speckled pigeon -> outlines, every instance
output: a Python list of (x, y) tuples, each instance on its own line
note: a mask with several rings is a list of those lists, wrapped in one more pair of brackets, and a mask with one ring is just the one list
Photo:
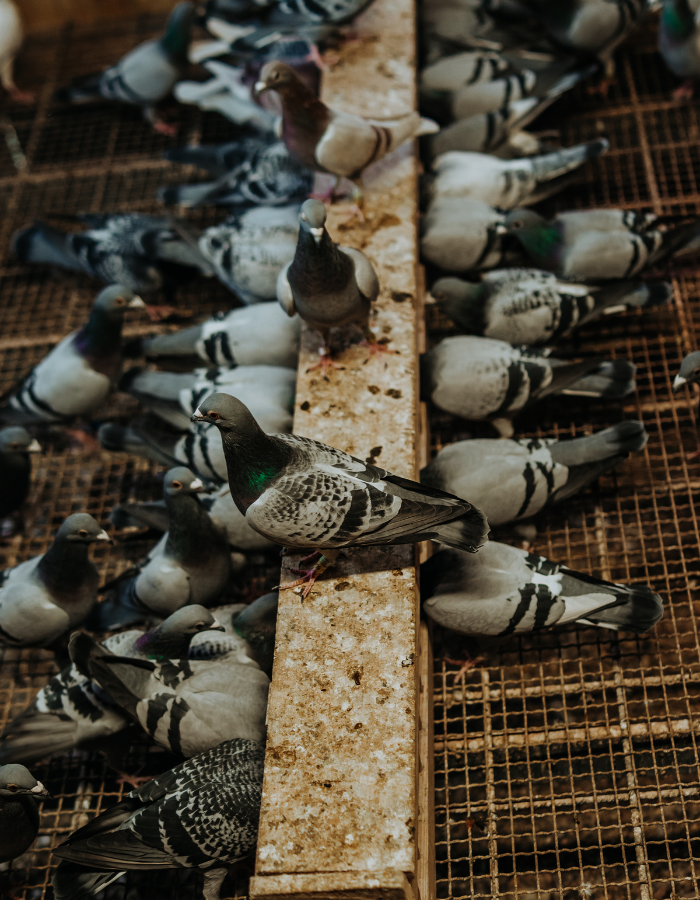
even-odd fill
[(194, 868), (204, 871), (204, 900), (216, 900), (228, 866), (251, 854), (256, 845), (263, 775), (264, 749), (253, 740), (234, 739), (223, 743), (155, 778), (72, 834), (54, 853), (61, 861), (52, 878), (55, 900), (78, 900), (97, 893), (127, 870)]
[(441, 278), (431, 287), (431, 295), (443, 313), (449, 317), (462, 332), (506, 341), (514, 345), (545, 345), (569, 337), (576, 329), (600, 318), (627, 309), (660, 305), (672, 296), (672, 286), (666, 282), (628, 281), (597, 287), (562, 281), (550, 272), (535, 269), (513, 268), (492, 271), (483, 275), (480, 283), (470, 283), (454, 277)]
[[(0, 740), (0, 765), (21, 760), (28, 763), (75, 748), (103, 749), (114, 764), (110, 737), (127, 726), (130, 720), (103, 689), (71, 663), (38, 692), (32, 704), (6, 727)], [(213, 630), (225, 630), (212, 613), (200, 606), (192, 605), (177, 611), (148, 633), (132, 630), (110, 636), (103, 643), (110, 652), (123, 657), (158, 660), (187, 658), (191, 640), (200, 633), (211, 638)]]
[(321, 551), (320, 561), (300, 579), (307, 595), (317, 576), (335, 560), (341, 547), (410, 543), (431, 539), (474, 552), (482, 546), (488, 535), (488, 527), (482, 513), (468, 502), (394, 475), (327, 445), (296, 435), (266, 435), (245, 406), (235, 398), (218, 393), (203, 400), (192, 420), (214, 423), (221, 433), (232, 497), (250, 525), (265, 536), (287, 547)]
[(445, 446), (421, 473), (421, 482), (456, 495), (470, 498), (484, 513), (492, 527), (532, 516), (547, 506), (563, 502), (586, 488), (600, 476), (614, 469), (629, 453), (641, 450), (649, 437), (640, 421), (624, 421), (598, 433), (574, 439), (528, 439), (514, 440), (478, 439), (461, 441)]
[(49, 793), (43, 785), (34, 778), (24, 765), (13, 764), (0, 766), (0, 864), (8, 862), (20, 856), (29, 849), (37, 835), (40, 822), (36, 801), (49, 797)]
[(510, 419), (532, 403), (555, 394), (620, 399), (635, 391), (634, 364), (624, 360), (602, 361), (598, 358), (575, 362), (566, 362), (526, 348), (516, 348), (505, 342), (477, 336), (446, 337), (433, 349), (421, 357), (421, 396), (446, 411), (470, 420), (488, 420), (507, 438), (514, 433)]
[(38, 364), (31, 371), (17, 391), (8, 397), (7, 406), (0, 409), (0, 421), (18, 423), (63, 422), (98, 412), (116, 384), (121, 367), (122, 324), (127, 307), (143, 307), (144, 303), (131, 289), (123, 285), (113, 285), (100, 292), (95, 301), (88, 322), (80, 329), (68, 335)]

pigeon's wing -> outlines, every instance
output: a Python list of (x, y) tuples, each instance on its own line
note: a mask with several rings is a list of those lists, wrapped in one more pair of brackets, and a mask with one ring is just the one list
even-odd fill
[[(0, 644), (11, 646), (47, 646), (67, 631), (70, 626), (70, 618), (65, 611), (53, 603), (50, 596), (42, 584), (32, 577), (33, 569), (24, 564), (10, 570), (4, 583), (0, 588)], [(29, 560), (30, 564), (36, 565), (37, 560)]]
[(354, 248), (340, 246), (339, 249), (352, 259), (355, 269), (355, 278), (361, 294), (371, 302), (374, 302), (379, 294), (380, 287), (376, 273), (370, 262), (362, 252)]
[(289, 317), (293, 317), (297, 311), (295, 307), (293, 294), (289, 284), (287, 275), (291, 263), (288, 263), (280, 272), (277, 281), (277, 298), (280, 305)]
[(332, 110), (330, 121), (322, 137), (317, 144), (315, 150), (315, 159), (322, 168), (329, 172), (350, 178), (356, 175), (378, 157), (380, 148), (385, 141), (381, 126), (374, 125), (359, 116)]

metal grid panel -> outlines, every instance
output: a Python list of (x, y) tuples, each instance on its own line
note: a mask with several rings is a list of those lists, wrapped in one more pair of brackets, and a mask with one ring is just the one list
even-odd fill
[[(57, 85), (99, 68), (158, 31), (163, 18), (145, 16), (136, 20), (67, 27), (60, 34), (29, 39), (18, 63), (17, 82), (37, 93), (36, 107), (8, 106), (2, 112), (11, 119), (29, 164), (18, 174), (0, 133), (0, 204), (5, 212), (0, 227), (0, 393), (9, 390), (66, 334), (85, 321), (97, 288), (87, 277), (22, 266), (11, 256), (9, 240), (14, 230), (36, 218), (51, 214), (112, 210), (163, 211), (155, 196), (159, 185), (197, 179), (201, 175), (188, 167), (170, 165), (160, 157), (164, 147), (195, 139), (232, 140), (236, 129), (216, 114), (202, 114), (194, 107), (180, 107), (176, 114), (182, 124), (177, 142), (155, 134), (136, 110), (109, 105), (69, 109), (51, 100)], [(34, 460), (33, 480), (23, 534), (0, 546), (0, 568), (43, 552), (62, 520), (73, 511), (87, 511), (108, 527), (108, 513), (119, 502), (160, 497), (162, 468), (139, 458), (70, 446), (60, 428), (41, 438), (46, 451)], [(110, 807), (128, 790), (99, 755), (77, 752), (31, 768), (54, 794), (43, 806), (40, 831), (34, 850), (15, 862), (8, 876), (0, 873), (0, 892), (8, 877), (14, 897), (39, 900), (49, 888), (52, 868), (50, 849), (87, 820), (87, 815)], [(37, 689), (56, 671), (52, 655), (44, 651), (0, 650), (0, 729), (30, 703)], [(108, 900), (139, 896), (185, 899), (200, 896), (200, 879), (194, 872), (159, 872), (122, 878), (103, 893)], [(178, 290), (177, 306), (199, 317), (232, 307), (232, 295), (215, 280), (195, 279)], [(253, 556), (231, 600), (257, 597), (279, 580), (279, 558)], [(144, 556), (154, 541), (141, 539), (96, 551), (94, 557), (105, 582)], [(176, 763), (176, 758), (152, 746), (135, 729), (125, 768), (129, 773), (156, 774)], [(227, 879), (222, 897), (245, 897), (249, 872), (244, 866)], [(111, 399), (108, 414), (118, 417), (136, 408), (123, 396)], [(152, 330), (137, 314), (128, 313), (124, 333)], [(209, 224), (206, 211), (192, 214), (194, 222)]]
[[(622, 406), (552, 401), (515, 421), (516, 436), (571, 436), (589, 433), (625, 418), (642, 418), (650, 435), (648, 446), (583, 495), (538, 516), (534, 550), (577, 569), (617, 581), (649, 584), (666, 599), (665, 619), (647, 636), (638, 637), (576, 627), (509, 640), (479, 667), (456, 679), (456, 665), (435, 657), (436, 824), (438, 897), (501, 897), (510, 900), (577, 900), (581, 898), (694, 898), (699, 895), (700, 833), (700, 763), (697, 746), (700, 654), (698, 637), (700, 542), (694, 496), (700, 484), (700, 467), (685, 455), (698, 447), (696, 401), (691, 391), (672, 394), (671, 382), (684, 355), (699, 346), (699, 277), (697, 264), (661, 273), (674, 285), (674, 300), (667, 308), (629, 314), (585, 331), (566, 351), (631, 359), (638, 365), (638, 392)], [(700, 133), (698, 105), (680, 105), (669, 98), (674, 85), (656, 52), (653, 26), (630, 40), (619, 56), (615, 82), (605, 102), (582, 89), (567, 103), (568, 119), (561, 103), (536, 124), (541, 129), (559, 128), (565, 146), (605, 134), (612, 144), (608, 154), (587, 168), (577, 185), (545, 204), (546, 211), (604, 205), (666, 213), (700, 209), (698, 173)], [(449, 442), (487, 432), (434, 410), (430, 418), (433, 453)], [(433, 306), (429, 326), (432, 340), (450, 330)], [(495, 536), (516, 543), (515, 534), (504, 529)]]

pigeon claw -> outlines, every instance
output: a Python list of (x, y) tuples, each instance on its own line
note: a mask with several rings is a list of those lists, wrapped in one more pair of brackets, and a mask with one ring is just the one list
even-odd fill
[(304, 589), (301, 595), (303, 600), (307, 597), (311, 590), (320, 573), (315, 566), (311, 570), (305, 570), (296, 568), (290, 569), (293, 573), (302, 575), (302, 577), (292, 582), (283, 583), (279, 585), (279, 590), (291, 590), (304, 585)]
[(120, 773), (120, 776), (117, 780), (117, 784), (124, 785), (128, 785), (132, 787), (132, 789), (137, 789), (152, 780), (153, 776), (139, 776), (138, 773), (131, 775), (124, 773)]
[(159, 134), (170, 137), (174, 137), (178, 134), (179, 126), (176, 124), (172, 124), (158, 119), (152, 123), (153, 130)]
[(344, 371), (344, 367), (337, 364), (333, 361), (330, 351), (325, 347), (322, 352), (318, 363), (306, 369), (306, 373), (307, 373), (321, 369), (322, 376), (325, 380), (329, 380), (327, 374), (329, 370), (334, 369), (340, 371)]
[(464, 682), (465, 673), (469, 670), (478, 666), (482, 661), (482, 657), (479, 656), (475, 657), (468, 655), (465, 659), (457, 660), (445, 657), (445, 662), (460, 666), (459, 670), (455, 674), (453, 680), (454, 685), (458, 680)]
[(694, 80), (686, 80), (672, 92), (672, 96), (674, 100), (688, 102), (692, 100), (694, 95), (695, 85)]
[(398, 351), (388, 348), (389, 338), (378, 339), (371, 331), (365, 332), (365, 338), (360, 342), (360, 346), (366, 347), (370, 353), (365, 361), (365, 365), (374, 356), (380, 356), (383, 354), (389, 354), (398, 355)]

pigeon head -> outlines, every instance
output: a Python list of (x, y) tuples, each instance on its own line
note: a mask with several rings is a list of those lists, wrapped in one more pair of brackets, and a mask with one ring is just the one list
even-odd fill
[(316, 244), (320, 243), (324, 235), (327, 212), (325, 205), (319, 201), (314, 199), (310, 199), (305, 201), (302, 205), (300, 213), (300, 228), (305, 232), (310, 234), (313, 238)]
[(195, 8), (191, 2), (181, 2), (173, 9), (168, 20), (165, 32), (160, 40), (160, 44), (165, 50), (169, 58), (185, 63), (187, 58), (187, 52), (191, 39), (191, 31), (196, 15)]
[(514, 210), (507, 214), (504, 222), (507, 232), (516, 237), (522, 244), (528, 253), (534, 258), (545, 258), (550, 255), (553, 245), (559, 242), (559, 235), (557, 229), (548, 223), (542, 216), (531, 210)]
[(158, 628), (161, 634), (170, 633), (188, 634), (193, 635), (205, 631), (225, 631), (224, 626), (220, 625), (214, 615), (207, 609), (200, 605), (195, 604), (184, 607), (171, 614)]
[(11, 764), (0, 767), (0, 800), (7, 800), (20, 795), (28, 795), (38, 799), (49, 798), (50, 794), (41, 782), (37, 781), (24, 766), (17, 764)]
[(268, 63), (262, 68), (259, 81), (255, 85), (255, 92), (260, 93), (270, 90), (274, 90), (281, 94), (299, 91), (310, 92), (290, 65), (277, 60)]
[(0, 453), (30, 453), (41, 452), (41, 447), (38, 441), (31, 436), (23, 427), (14, 426), (4, 428), (0, 430)]
[(676, 390), (683, 385), (687, 383), (700, 383), (700, 351), (695, 351), (686, 356), (683, 360), (679, 371), (673, 383), (673, 390)]
[(131, 288), (120, 284), (112, 284), (101, 291), (96, 298), (92, 308), (111, 318), (121, 319), (128, 308), (145, 308), (145, 303)]
[(61, 526), (56, 536), (56, 540), (87, 544), (100, 541), (112, 543), (112, 540), (106, 532), (91, 515), (84, 513), (77, 513), (68, 517)]
[(481, 334), (484, 328), (483, 313), (483, 296), (484, 290), (481, 284), (474, 284), (455, 277), (447, 277), (438, 279), (430, 290), (430, 294), (442, 312), (469, 334)]
[(184, 495), (192, 495), (204, 492), (209, 492), (202, 480), (189, 469), (183, 466), (171, 468), (167, 473), (164, 480), (164, 494), (166, 498)]
[(140, 636), (136, 642), (136, 647), (148, 656), (169, 659), (181, 659), (188, 655), (191, 639), (202, 632), (225, 631), (224, 627), (220, 625), (210, 611), (200, 605), (193, 604), (182, 608), (167, 617), (160, 625)]
[(203, 400), (191, 418), (192, 422), (209, 422), (214, 424), (223, 432), (259, 432), (260, 429), (257, 422), (246, 406), (239, 400), (231, 395), (220, 393), (213, 393)]

